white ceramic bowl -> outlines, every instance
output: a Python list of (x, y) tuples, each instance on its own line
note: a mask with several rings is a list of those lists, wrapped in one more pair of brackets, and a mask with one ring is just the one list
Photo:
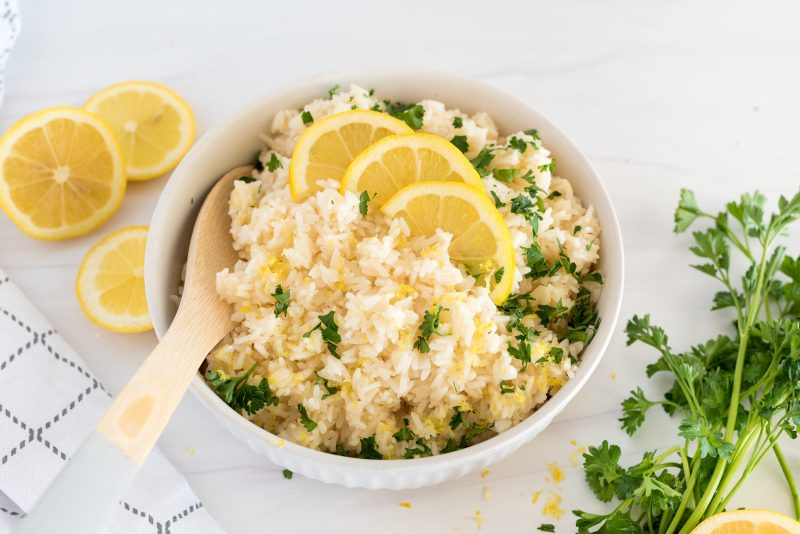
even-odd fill
[(218, 420), (237, 437), (274, 462), (307, 477), (350, 487), (405, 489), (431, 485), (481, 469), (509, 455), (544, 430), (586, 383), (606, 350), (618, 319), (623, 287), (623, 254), (620, 230), (613, 206), (600, 178), (586, 159), (562, 132), (527, 105), (493, 88), (471, 80), (434, 72), (402, 69), (366, 69), (325, 74), (272, 91), (227, 120), (209, 130), (187, 154), (166, 185), (155, 210), (147, 243), (145, 269), (147, 299), (157, 335), (163, 337), (177, 309), (169, 297), (174, 293), (187, 252), (190, 234), (201, 201), (214, 182), (231, 168), (254, 161), (262, 145), (257, 134), (268, 131), (273, 117), (278, 110), (297, 107), (322, 96), (336, 83), (346, 86), (351, 83), (376, 90), (382, 98), (411, 102), (427, 99), (436, 99), (468, 113), (486, 111), (494, 118), (501, 134), (535, 127), (558, 162), (558, 174), (568, 178), (583, 202), (594, 206), (602, 225), (600, 269), (606, 282), (598, 306), (602, 322), (593, 340), (584, 352), (576, 375), (536, 412), (516, 426), (482, 443), (445, 455), (409, 460), (367, 460), (343, 457), (314, 450), (283, 440), (244, 419), (217, 397), (205, 384), (199, 374), (193, 379), (191, 390)]

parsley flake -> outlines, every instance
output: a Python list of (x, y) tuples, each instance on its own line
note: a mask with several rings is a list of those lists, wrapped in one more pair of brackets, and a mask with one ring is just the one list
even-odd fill
[(239, 376), (230, 376), (219, 370), (209, 370), (206, 376), (209, 386), (223, 401), (235, 410), (243, 410), (248, 414), (252, 415), (268, 405), (277, 406), (279, 401), (278, 397), (272, 394), (267, 378), (263, 377), (257, 386), (248, 384), (248, 380), (256, 368), (254, 363), (245, 373)]
[(438, 329), (440, 325), (440, 315), (442, 311), (447, 309), (438, 304), (433, 306), (432, 311), (425, 311), (422, 323), (419, 328), (419, 334), (413, 346), (421, 353), (426, 353), (430, 352), (430, 348), (428, 341), (433, 334), (441, 336), (450, 335), (440, 332)]
[(329, 98), (332, 98), (338, 91), (339, 93), (340, 86), (339, 84), (335, 84), (335, 85), (331, 87), (328, 91)]
[(307, 411), (303, 404), (298, 404), (297, 407), (300, 414), (300, 420), (301, 424), (305, 427), (306, 431), (311, 432), (317, 427), (317, 423), (309, 418)]
[(451, 139), (451, 143), (463, 153), (468, 152), (469, 148), (469, 144), (465, 135), (456, 135)]
[(293, 476), (293, 472), (292, 471), (288, 469), (284, 469), (282, 472), (284, 478), (288, 480), (291, 480)]
[(314, 119), (312, 115), (309, 111), (305, 110), (303, 110), (301, 114), (301, 118), (304, 125), (308, 125), (314, 122)]
[(283, 167), (281, 162), (277, 157), (276, 153), (272, 152), (269, 160), (267, 163), (267, 167), (270, 172), (275, 172), (279, 168)]
[(291, 290), (284, 291), (281, 285), (279, 283), (274, 291), (271, 296), (275, 299), (276, 302), (274, 310), (275, 317), (278, 317), (282, 313), (286, 316), (291, 296)]
[(458, 128), (462, 128), (463, 126), (463, 122), (462, 117), (457, 116), (456, 118), (455, 116), (452, 122), (453, 127)]
[(316, 330), (320, 329), (324, 341), (331, 355), (332, 355), (338, 359), (341, 358), (337, 351), (338, 342), (341, 342), (341, 337), (338, 331), (338, 326), (335, 321), (334, 310), (327, 313), (328, 314), (317, 316), (320, 322), (310, 330), (303, 334), (303, 337), (307, 338)]

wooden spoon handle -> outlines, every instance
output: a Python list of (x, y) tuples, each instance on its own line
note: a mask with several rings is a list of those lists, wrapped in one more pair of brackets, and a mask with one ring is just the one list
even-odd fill
[[(97, 424), (96, 429), (138, 465), (143, 463), (178, 405), (203, 359), (219, 340), (219, 333), (192, 327), (192, 318), (179, 312), (168, 332), (120, 393), (116, 397), (107, 411)], [(214, 318), (203, 316), (203, 310), (193, 306), (192, 313), (201, 318), (196, 324), (203, 324), (210, 320), (225, 324), (231, 315)]]

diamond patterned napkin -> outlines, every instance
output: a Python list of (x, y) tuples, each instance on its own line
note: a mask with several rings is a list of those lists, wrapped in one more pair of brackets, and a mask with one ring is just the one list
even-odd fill
[[(0, 269), (0, 534), (9, 532), (13, 524), (32, 507), (110, 404), (110, 397), (83, 362)], [(108, 533), (211, 534), (224, 532), (211, 517), (183, 478), (158, 451), (154, 449), (106, 529)]]

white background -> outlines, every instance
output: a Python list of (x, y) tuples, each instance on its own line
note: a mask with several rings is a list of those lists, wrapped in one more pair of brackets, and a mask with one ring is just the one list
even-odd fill
[[(333, 68), (385, 64), (431, 67), (483, 80), (526, 101), (557, 123), (582, 148), (604, 178), (620, 217), (626, 247), (627, 277), (622, 322), (634, 314), (648, 312), (671, 333), (673, 346), (683, 348), (717, 334), (731, 317), (707, 311), (715, 286), (689, 268), (688, 237), (671, 235), (671, 217), (680, 187), (693, 187), (702, 205), (711, 212), (743, 191), (757, 188), (770, 195), (795, 193), (800, 182), (800, 4), (793, 2), (670, 1), (538, 2), (529, 1), (281, 2), (143, 0), (132, 2), (23, 0), (23, 30), (7, 71), (6, 98), (0, 113), (2, 131), (23, 115), (50, 105), (80, 105), (102, 86), (131, 78), (168, 83), (189, 101), (197, 115), (199, 134), (259, 94), (280, 84)], [(563, 496), (562, 508), (599, 509), (570, 458), (578, 445), (612, 439), (623, 445), (626, 461), (634, 462), (643, 449), (670, 446), (675, 438), (664, 416), (655, 413), (633, 440), (618, 430), (619, 402), (630, 389), (645, 382), (644, 367), (655, 355), (641, 347), (625, 348), (622, 324), (603, 362), (585, 389), (542, 436), (490, 470), (486, 479), (477, 475), (429, 489), (405, 492), (350, 490), (300, 478), (284, 480), (279, 469), (228, 435), (192, 397), (183, 402), (159, 444), (228, 532), (474, 532), (476, 509), (486, 519), (481, 532), (533, 532), (541, 522), (558, 522), (559, 532), (574, 532), (568, 511), (559, 522), (543, 514), (548, 488)], [(87, 237), (55, 244), (29, 240), (0, 214), (0, 264), (113, 391), (117, 391), (156, 342), (154, 334), (122, 335), (107, 333), (85, 320), (72, 291), (77, 267), (85, 251), (102, 235), (125, 225), (147, 224), (165, 179), (131, 185), (120, 212), (100, 230)], [(768, 507), (789, 513), (791, 506), (777, 466), (770, 456), (733, 504)], [(565, 472), (564, 482), (546, 482), (548, 463), (556, 461)], [(800, 476), (800, 446), (795, 442), (785, 444), (794, 471)], [(545, 490), (537, 505), (530, 502), (536, 490)], [(491, 500), (483, 499), (483, 486), (490, 487)]]

